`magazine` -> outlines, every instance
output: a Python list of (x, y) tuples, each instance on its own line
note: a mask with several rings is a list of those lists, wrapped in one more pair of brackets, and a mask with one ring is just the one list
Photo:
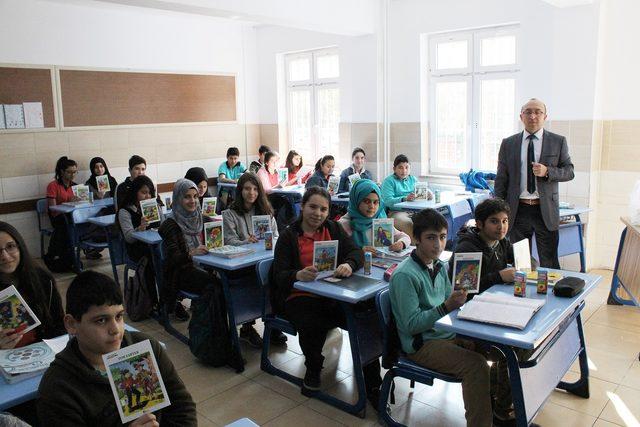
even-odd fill
[(248, 255), (255, 252), (253, 249), (240, 246), (225, 245), (225, 246), (210, 249), (209, 252), (211, 255), (220, 257), (225, 258), (235, 258), (243, 256)]
[(328, 182), (327, 188), (328, 192), (332, 195), (337, 194), (340, 178), (337, 176), (333, 176), (333, 175), (329, 177)]
[(223, 220), (218, 220), (216, 221), (208, 222), (204, 223), (204, 229), (205, 245), (208, 251), (214, 248), (219, 248), (224, 246)]
[(288, 168), (277, 168), (278, 177), (278, 181), (279, 183), (283, 183), (288, 181)]
[(160, 221), (160, 217), (159, 208), (156, 199), (153, 198), (140, 201), (140, 205), (142, 216), (149, 224)]
[(478, 252), (474, 253), (454, 253), (454, 265), (452, 279), (454, 290), (466, 289), (469, 294), (474, 294), (479, 292), (481, 274), (482, 252)]
[(515, 269), (518, 271), (531, 271), (531, 258), (529, 245), (529, 241), (527, 238), (513, 244), (514, 259)]
[(102, 356), (121, 420), (123, 424), (133, 421), (146, 413), (161, 409), (170, 405), (170, 401), (149, 340), (140, 342)]
[(355, 173), (348, 176), (348, 178), (350, 187), (354, 185), (355, 183), (356, 182), (361, 179), (361, 177), (359, 173)]
[(25, 333), (35, 328), (41, 324), (40, 320), (36, 316), (15, 287), (12, 285), (0, 292), (0, 329), (13, 329), (17, 332)]
[(109, 175), (104, 175), (96, 176), (96, 178), (97, 188), (98, 192), (106, 192), (111, 191), (109, 179)]
[(377, 219), (372, 219), (372, 230), (373, 236), (371, 240), (374, 247), (385, 247), (389, 246), (394, 243), (394, 220), (391, 218), (381, 218)]
[(217, 198), (215, 197), (205, 197), (203, 198), (202, 207), (202, 215), (207, 217), (211, 217), (212, 218), (216, 216), (216, 212)]
[(332, 275), (337, 266), (338, 248), (339, 240), (331, 240), (329, 241), (318, 241), (314, 242), (313, 261), (313, 265), (318, 271), (317, 279)]
[(74, 196), (78, 197), (81, 201), (85, 201), (86, 202), (90, 201), (90, 190), (88, 186), (86, 185), (81, 184), (73, 186), (72, 185), (72, 189)]
[(42, 374), (49, 366), (55, 357), (55, 351), (45, 343), (41, 341), (30, 345), (18, 348), (4, 350), (0, 350), (0, 371), (7, 382), (11, 384)]
[(522, 298), (511, 295), (485, 292), (476, 296), (470, 301), (464, 304), (458, 313), (457, 318), (461, 319), (494, 324), (521, 329), (524, 329), (534, 314), (546, 303), (545, 299)]
[(262, 240), (265, 238), (265, 234), (272, 231), (271, 226), (271, 215), (253, 215), (252, 218), (252, 233), (257, 239)]
[(415, 200), (428, 200), (428, 195), (429, 191), (428, 186), (426, 182), (416, 182), (415, 187)]

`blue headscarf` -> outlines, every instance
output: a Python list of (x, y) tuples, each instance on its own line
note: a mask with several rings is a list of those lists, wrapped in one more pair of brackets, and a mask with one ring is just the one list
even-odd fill
[[(360, 179), (354, 183), (349, 194), (349, 198), (348, 213), (350, 217), (352, 232), (352, 237), (354, 242), (361, 247), (371, 244), (370, 238), (371, 234), (372, 220), (380, 218), (386, 218), (385, 208), (382, 198), (380, 189), (376, 183), (369, 179)], [(371, 218), (365, 216), (361, 214), (358, 207), (364, 198), (365, 198), (374, 191), (378, 195), (380, 202), (376, 214)]]

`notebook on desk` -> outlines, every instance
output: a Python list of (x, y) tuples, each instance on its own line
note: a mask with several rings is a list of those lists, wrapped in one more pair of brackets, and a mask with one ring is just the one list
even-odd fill
[(320, 280), (336, 286), (342, 287), (352, 291), (358, 291), (366, 287), (370, 286), (375, 285), (382, 282), (380, 279), (376, 279), (371, 277), (366, 277), (358, 274), (354, 274), (346, 278), (326, 277)]
[(520, 329), (524, 329), (534, 315), (545, 303), (544, 299), (521, 298), (510, 295), (500, 294), (483, 293), (474, 297), (474, 299), (464, 304), (457, 315), (459, 319), (467, 320), (504, 326)]

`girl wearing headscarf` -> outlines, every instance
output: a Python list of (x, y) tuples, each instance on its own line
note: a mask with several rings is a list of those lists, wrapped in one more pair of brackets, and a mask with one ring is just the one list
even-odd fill
[[(351, 236), (356, 245), (363, 248), (365, 251), (374, 252), (372, 236), (372, 229), (373, 219), (386, 218), (385, 210), (381, 195), (380, 188), (372, 181), (368, 179), (360, 179), (352, 186), (349, 197), (348, 213), (342, 217), (339, 221), (346, 233)], [(398, 230), (394, 226), (393, 235), (393, 243), (388, 247), (392, 251), (399, 252), (411, 245), (411, 239), (407, 234)]]
[(198, 198), (201, 206), (202, 206), (203, 198), (206, 197), (211, 197), (208, 187), (208, 178), (206, 173), (204, 169), (200, 167), (191, 167), (187, 172), (184, 178), (191, 181), (196, 184), (198, 191)]
[[(117, 181), (111, 176), (106, 163), (102, 157), (93, 157), (90, 162), (91, 177), (85, 182), (85, 185), (89, 186), (90, 190), (93, 194), (95, 199), (109, 198), (114, 197), (117, 185)], [(110, 190), (105, 192), (103, 191), (99, 191), (97, 183), (96, 176), (108, 175)]]

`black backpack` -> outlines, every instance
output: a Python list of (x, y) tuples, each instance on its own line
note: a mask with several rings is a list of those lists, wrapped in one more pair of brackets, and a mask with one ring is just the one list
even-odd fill
[(189, 325), (189, 346), (192, 353), (203, 363), (216, 367), (227, 365), (240, 371), (244, 365), (242, 359), (232, 346), (225, 302), (221, 281), (215, 277), (211, 285), (206, 287), (201, 295), (190, 303), (192, 315)]
[(147, 319), (151, 314), (153, 307), (153, 302), (147, 287), (146, 271), (149, 261), (147, 257), (143, 257), (138, 261), (134, 276), (129, 278), (125, 283), (124, 296), (125, 307), (128, 317), (135, 322)]

